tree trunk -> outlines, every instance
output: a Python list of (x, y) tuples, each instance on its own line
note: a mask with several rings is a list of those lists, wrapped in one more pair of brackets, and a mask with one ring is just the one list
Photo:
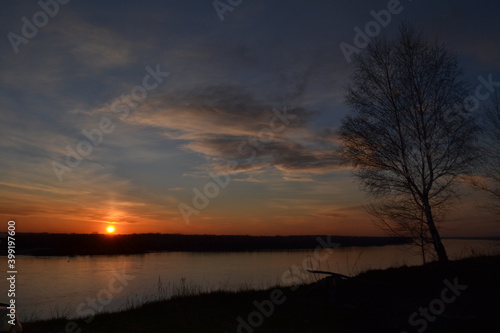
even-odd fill
[(421, 246), (421, 251), (423, 263), (424, 266), (426, 263), (425, 248), (425, 244), (424, 242)]
[(424, 206), (427, 223), (434, 247), (440, 263), (444, 264), (448, 263), (448, 258), (445, 249), (443, 245), (438, 231), (435, 225), (432, 213), (430, 204), (428, 202), (424, 202)]

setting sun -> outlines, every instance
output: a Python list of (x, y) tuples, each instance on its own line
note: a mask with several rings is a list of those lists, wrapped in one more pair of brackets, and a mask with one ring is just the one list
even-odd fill
[(108, 226), (106, 229), (107, 233), (114, 233), (115, 231), (115, 227), (113, 226)]

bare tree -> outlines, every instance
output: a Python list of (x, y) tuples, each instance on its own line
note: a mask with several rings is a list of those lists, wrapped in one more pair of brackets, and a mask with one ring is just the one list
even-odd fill
[(366, 53), (355, 57), (352, 83), (346, 90), (346, 102), (352, 112), (343, 120), (339, 133), (342, 146), (340, 153), (343, 159), (353, 165), (355, 175), (370, 196), (394, 201), (408, 197), (412, 199), (411, 209), (416, 209), (414, 214), (423, 213), (426, 225), (439, 261), (446, 264), (448, 258), (436, 225), (433, 210), (446, 204), (455, 195), (454, 186), (461, 175), (470, 173), (474, 163), (480, 156), (475, 146), (479, 130), (474, 117), (463, 106), (463, 99), (468, 96), (467, 84), (462, 79), (462, 73), (455, 56), (442, 45), (428, 42), (411, 27), (402, 24), (398, 39), (390, 40), (386, 37), (375, 39), (367, 48)]

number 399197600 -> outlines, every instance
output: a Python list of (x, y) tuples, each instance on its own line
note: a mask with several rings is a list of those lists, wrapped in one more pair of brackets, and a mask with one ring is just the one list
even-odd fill
[(8, 237), (7, 242), (8, 240), (8, 262), (9, 268), (13, 269), (15, 265), (15, 237), (14, 239), (15, 233), (15, 221), (9, 221), (8, 224), (8, 232), (7, 230)]

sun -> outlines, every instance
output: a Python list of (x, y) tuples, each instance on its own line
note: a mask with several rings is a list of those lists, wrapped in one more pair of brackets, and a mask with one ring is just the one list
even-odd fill
[(106, 229), (107, 233), (108, 233), (110, 234), (115, 232), (115, 227), (113, 226), (108, 226)]

